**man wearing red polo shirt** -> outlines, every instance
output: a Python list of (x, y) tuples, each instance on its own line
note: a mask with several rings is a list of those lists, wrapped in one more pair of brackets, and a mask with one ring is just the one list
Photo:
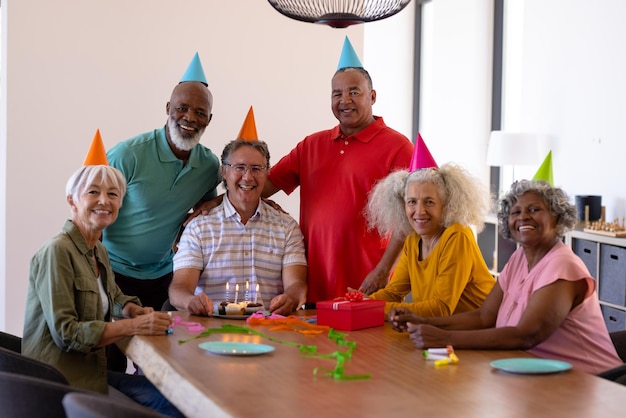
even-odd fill
[(391, 237), (388, 242), (379, 236), (375, 230), (369, 230), (363, 214), (369, 192), (375, 183), (397, 169), (409, 167), (414, 145), (405, 136), (386, 126), (382, 118), (373, 115), (372, 108), (377, 98), (369, 73), (363, 68), (347, 37), (338, 68), (332, 80), (331, 108), (340, 125), (309, 135), (272, 168), (262, 196), (269, 197), (280, 189), (289, 194), (300, 185), (300, 226), (305, 239), (309, 269), (307, 304), (343, 296), (349, 287), (357, 288), (368, 294), (384, 286), (403, 243), (401, 237)]

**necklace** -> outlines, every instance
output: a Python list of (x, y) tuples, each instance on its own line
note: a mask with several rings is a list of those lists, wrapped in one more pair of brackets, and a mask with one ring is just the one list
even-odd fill
[(421, 260), (427, 257), (438, 242), (445, 229), (442, 226), (436, 234), (429, 238), (421, 237), (422, 241), (421, 256), (422, 254)]

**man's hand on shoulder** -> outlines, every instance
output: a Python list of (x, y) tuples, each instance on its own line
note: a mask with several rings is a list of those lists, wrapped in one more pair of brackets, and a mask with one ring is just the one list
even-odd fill
[(183, 226), (187, 226), (188, 223), (194, 218), (201, 214), (206, 215), (214, 208), (221, 204), (223, 200), (224, 195), (222, 194), (210, 200), (198, 203), (194, 208), (194, 210), (187, 218), (183, 224)]
[(276, 210), (287, 214), (289, 213), (284, 210), (282, 208), (279, 204), (272, 200), (267, 198), (262, 198), (262, 200)]

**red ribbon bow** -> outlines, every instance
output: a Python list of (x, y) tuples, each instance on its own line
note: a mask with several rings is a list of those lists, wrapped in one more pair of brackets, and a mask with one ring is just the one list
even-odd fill
[(361, 292), (356, 291), (353, 291), (345, 293), (345, 299), (349, 301), (350, 302), (357, 302), (362, 301), (364, 296)]

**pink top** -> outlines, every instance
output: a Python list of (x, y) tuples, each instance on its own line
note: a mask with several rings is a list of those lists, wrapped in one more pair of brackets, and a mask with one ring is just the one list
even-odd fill
[(559, 241), (530, 272), (528, 272), (526, 256), (522, 248), (517, 249), (497, 279), (504, 295), (498, 313), (496, 327), (516, 326), (525, 310), (533, 292), (560, 279), (574, 281), (583, 279), (587, 281), (588, 289), (584, 301), (569, 313), (562, 324), (549, 338), (527, 351), (538, 357), (567, 361), (576, 369), (590, 373), (597, 373), (623, 364), (617, 354), (608, 334), (601, 312), (598, 297), (595, 289), (596, 283), (581, 259), (574, 254), (570, 247)]

